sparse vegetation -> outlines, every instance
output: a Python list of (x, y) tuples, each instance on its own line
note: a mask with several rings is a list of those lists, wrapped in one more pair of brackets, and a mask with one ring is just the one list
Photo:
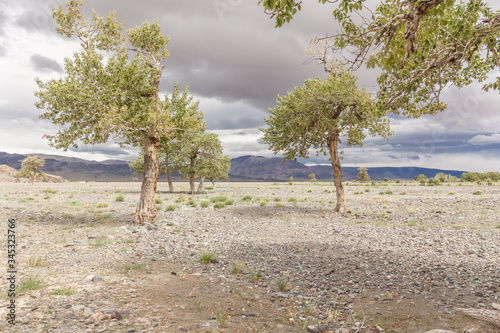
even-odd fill
[(47, 261), (43, 258), (38, 256), (32, 256), (34, 257), (29, 257), (26, 261), (27, 266), (30, 267), (44, 267), (48, 266), (48, 265)]
[(172, 212), (176, 210), (177, 206), (175, 205), (170, 205), (166, 207), (165, 211), (170, 212)]
[(75, 294), (75, 291), (68, 288), (57, 288), (59, 289), (55, 289), (49, 292), (49, 295), (63, 295), (67, 296)]
[(207, 249), (200, 253), (200, 262), (206, 265), (210, 264), (213, 260), (215, 256), (215, 253), (212, 251)]

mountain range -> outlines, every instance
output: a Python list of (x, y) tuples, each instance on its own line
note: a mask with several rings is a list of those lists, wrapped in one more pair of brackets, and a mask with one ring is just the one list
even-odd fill
[[(283, 162), (282, 158), (276, 157), (270, 158), (258, 156), (243, 156), (232, 159), (229, 175), (229, 181), (287, 181), (291, 175), (296, 180), (309, 180), (309, 174), (314, 173), (318, 180), (333, 181), (333, 173), (331, 165), (317, 165), (307, 166), (301, 163), (293, 161)], [(45, 159), (46, 163), (42, 170), (47, 173), (59, 176), (71, 181), (131, 181), (142, 178), (131, 171), (126, 161), (120, 160), (92, 161), (79, 158), (40, 154), (31, 154)], [(433, 169), (414, 167), (374, 167), (367, 170), (372, 180), (393, 179), (413, 179), (421, 173), (431, 178), (437, 173), (441, 172), (460, 178), (465, 171)], [(0, 165), (4, 164), (19, 170), (21, 166), (21, 160), (30, 155), (0, 152)], [(343, 180), (355, 180), (358, 172), (357, 167), (342, 167)], [(166, 176), (160, 176), (158, 181), (166, 181)], [(173, 179), (179, 179), (178, 175), (174, 175)]]

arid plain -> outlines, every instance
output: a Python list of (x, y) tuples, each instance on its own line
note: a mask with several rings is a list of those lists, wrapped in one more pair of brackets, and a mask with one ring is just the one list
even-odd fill
[[(297, 331), (354, 332), (423, 332), (433, 329), (445, 329), (455, 332), (499, 332), (495, 326), (464, 313), (462, 309), (489, 310), (500, 298), (500, 186), (461, 182), (430, 186), (408, 181), (371, 183), (345, 182), (348, 213), (343, 215), (334, 213), (335, 195), (333, 184), (324, 182), (268, 183), (216, 183), (216, 188), (206, 187), (203, 194), (192, 196), (184, 193), (188, 183), (174, 183), (175, 193), (167, 193), (167, 183), (159, 183), (157, 196), (158, 220), (155, 225), (132, 225), (132, 214), (139, 195), (140, 183), (81, 183), (39, 184), (3, 183), (0, 190), (3, 261), (7, 265), (7, 220), (16, 219), (16, 323), (14, 327), (2, 321), (0, 330), (24, 332), (293, 332)], [(4, 318), (10, 301), (6, 294), (7, 284), (4, 279), (0, 313)]]

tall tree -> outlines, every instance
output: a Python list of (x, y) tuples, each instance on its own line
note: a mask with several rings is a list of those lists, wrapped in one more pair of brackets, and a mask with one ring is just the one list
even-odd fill
[[(170, 110), (170, 115), (174, 130), (163, 136), (160, 143), (157, 154), (158, 166), (158, 175), (166, 174), (169, 187), (169, 192), (173, 194), (173, 183), (170, 175), (178, 170), (174, 168), (172, 160), (174, 153), (173, 147), (176, 141), (188, 140), (193, 135), (191, 134), (205, 130), (205, 122), (203, 118), (203, 112), (199, 110), (199, 101), (194, 101), (193, 96), (189, 95), (189, 89), (187, 86), (181, 94), (178, 83), (176, 82), (171, 97), (165, 97), (165, 107)], [(136, 173), (143, 174), (144, 170), (144, 152), (141, 150), (138, 157), (129, 161), (128, 164)]]
[(14, 177), (21, 178), (28, 178), (26, 185), (31, 180), (33, 185), (34, 183), (39, 176), (42, 176), (42, 172), (40, 170), (45, 164), (45, 160), (34, 156), (29, 156), (22, 160), (21, 161), (21, 168), (19, 172)]
[(364, 167), (361, 167), (357, 169), (359, 171), (357, 175), (357, 180), (362, 182), (366, 181), (370, 181), (370, 176), (369, 176), (367, 171), (368, 169)]
[[(483, 0), (405, 0), (381, 1), (373, 11), (365, 6), (366, 0), (317, 0), (321, 3), (337, 4), (333, 9), (333, 17), (340, 25), (339, 31), (311, 40), (312, 46), (321, 51), (312, 56), (325, 64), (329, 63), (328, 59), (334, 57), (347, 69), (354, 70), (365, 65), (370, 68), (379, 67), (382, 71), (378, 78), (379, 89), (377, 95), (377, 103), (386, 110), (415, 117), (428, 113), (432, 114), (447, 108), (440, 98), (441, 91), (450, 84), (461, 88), (475, 80), (483, 81), (500, 67), (499, 49), (500, 13), (493, 11)], [(260, 0), (266, 12), (275, 18), (277, 28), (290, 21), (301, 8), (302, 1), (288, 0)], [(494, 82), (485, 83), (483, 89), (500, 89), (500, 75)]]
[(93, 144), (106, 142), (112, 136), (121, 144), (131, 144), (142, 148), (144, 155), (144, 173), (139, 203), (137, 204), (134, 222), (140, 224), (146, 222), (155, 223), (157, 212), (154, 200), (156, 191), (158, 167), (156, 153), (162, 137), (173, 131), (168, 103), (159, 97), (159, 85), (163, 68), (162, 61), (169, 57), (168, 47), (169, 39), (164, 36), (157, 21), (151, 23), (145, 22), (140, 26), (124, 31), (124, 24), (117, 21), (115, 13), (111, 13), (105, 18), (99, 17), (93, 10), (91, 19), (87, 22), (81, 9), (84, 5), (81, 0), (71, 0), (65, 8), (61, 7), (53, 11), (53, 17), (58, 25), (57, 31), (68, 37), (76, 37), (82, 47), (73, 54), (73, 59), (65, 58), (65, 77), (44, 82), (36, 78), (39, 89), (35, 94), (38, 98), (36, 107), (46, 110), (40, 117), (65, 127), (53, 135), (45, 135), (52, 146), (66, 150), (69, 146), (78, 147), (78, 143)]
[(175, 168), (179, 170), (182, 178), (187, 178), (189, 181), (191, 194), (195, 194), (195, 179), (200, 179), (200, 184), (197, 192), (201, 192), (205, 178), (212, 179), (225, 179), (230, 168), (230, 157), (223, 155), (223, 148), (217, 134), (205, 132), (196, 132), (188, 140), (178, 141), (174, 149), (173, 161)]
[(338, 145), (344, 137), (348, 146), (361, 145), (368, 131), (371, 135), (380, 135), (386, 139), (390, 133), (388, 119), (382, 116), (385, 114), (376, 108), (370, 94), (363, 89), (358, 89), (355, 76), (345, 71), (331, 72), (325, 81), (319, 78), (306, 80), (304, 85), (295, 87), (293, 91), (284, 96), (278, 96), (276, 108), (270, 109), (270, 117), (265, 119), (268, 127), (260, 129), (264, 133), (263, 140), (268, 143), (274, 153), (284, 152), (284, 160), (308, 157), (311, 148), (315, 148), (318, 152), (329, 156), (333, 169), (337, 200), (335, 211), (343, 213), (346, 207), (344, 190), (342, 184), (342, 175)]

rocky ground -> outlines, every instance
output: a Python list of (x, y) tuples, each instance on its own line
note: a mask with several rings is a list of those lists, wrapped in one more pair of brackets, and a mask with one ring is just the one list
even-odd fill
[[(218, 183), (215, 189), (208, 187), (204, 194), (193, 196), (182, 193), (188, 184), (175, 184), (176, 193), (168, 194), (166, 184), (160, 183), (157, 198), (159, 212), (157, 225), (135, 226), (131, 222), (140, 187), (140, 183), (89, 183), (35, 184), (3, 183), (0, 190), (3, 266), (7, 266), (8, 219), (15, 219), (16, 267), (16, 326), (0, 321), (0, 331), (25, 332), (325, 332), (423, 332), (433, 329), (444, 329), (454, 332), (498, 332), (499, 328), (464, 314), (460, 309), (491, 309), (500, 298), (500, 186), (454, 183), (437, 186), (423, 186), (414, 182), (346, 183), (348, 211), (344, 216), (333, 212), (335, 194), (331, 183)], [(3, 277), (0, 315), (5, 319), (10, 303), (7, 280)], [(201, 264), (202, 257), (210, 263)]]

